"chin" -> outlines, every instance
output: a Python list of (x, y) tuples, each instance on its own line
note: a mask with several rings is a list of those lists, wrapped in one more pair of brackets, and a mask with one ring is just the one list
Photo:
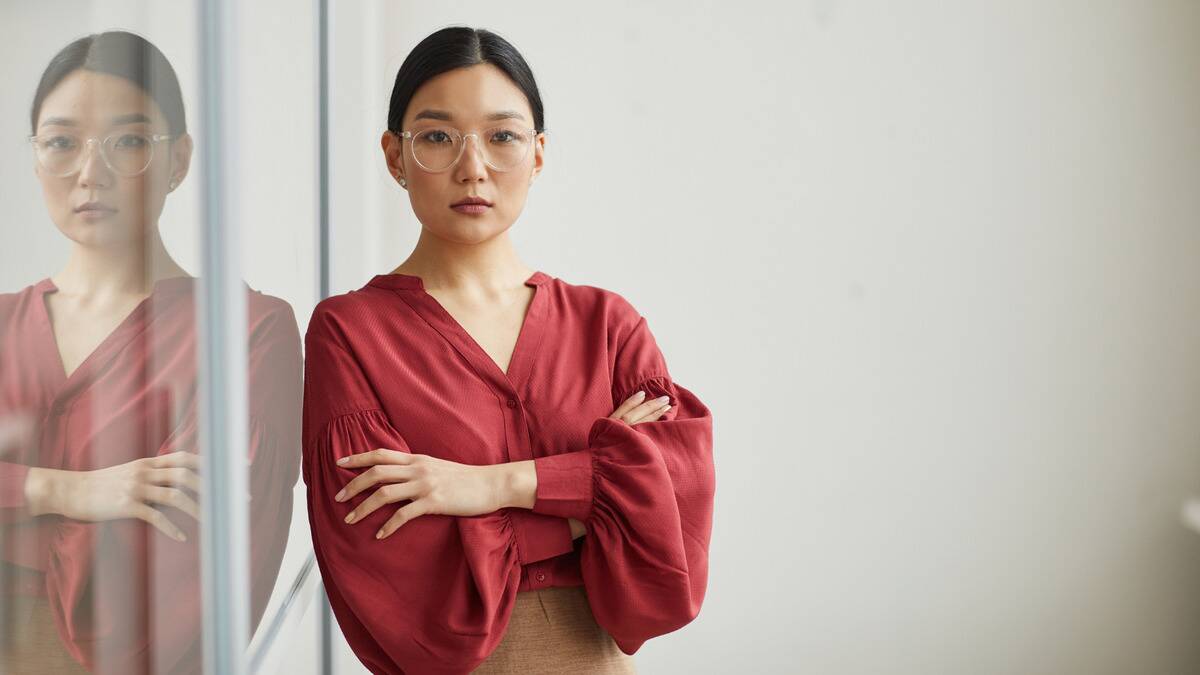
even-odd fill
[(89, 222), (74, 219), (68, 227), (59, 229), (66, 237), (77, 244), (87, 247), (107, 247), (119, 245), (130, 245), (140, 238), (136, 229), (127, 224), (116, 221), (105, 221)]
[(441, 223), (432, 229), (435, 234), (441, 238), (459, 244), (477, 244), (488, 240), (504, 232), (507, 228), (503, 227), (492, 221), (479, 218), (465, 217), (460, 220)]

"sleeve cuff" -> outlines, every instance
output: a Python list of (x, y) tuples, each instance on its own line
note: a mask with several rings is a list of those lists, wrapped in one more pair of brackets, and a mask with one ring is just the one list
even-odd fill
[(517, 552), (521, 564), (527, 564), (548, 559), (571, 552), (574, 546), (569, 523), (565, 518), (535, 513), (525, 509), (511, 509), (510, 519), (516, 538)]
[(537, 477), (536, 496), (532, 511), (536, 513), (586, 521), (591, 514), (594, 496), (595, 456), (591, 448), (533, 459)]
[(25, 485), (29, 467), (24, 465), (4, 462), (0, 462), (0, 508), (20, 508), (26, 506)]

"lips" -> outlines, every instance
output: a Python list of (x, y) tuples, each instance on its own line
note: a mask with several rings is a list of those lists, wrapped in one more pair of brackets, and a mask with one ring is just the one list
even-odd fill
[(491, 206), (492, 203), (480, 197), (467, 197), (452, 204), (451, 207), (463, 206), (470, 205)]
[(76, 213), (114, 212), (117, 210), (110, 206), (97, 202), (87, 202), (75, 208)]

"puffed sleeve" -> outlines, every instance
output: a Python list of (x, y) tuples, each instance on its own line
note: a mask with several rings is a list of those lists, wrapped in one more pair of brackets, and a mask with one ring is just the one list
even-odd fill
[(31, 419), (27, 413), (5, 411), (0, 413), (0, 523), (7, 523), (30, 520), (33, 516), (29, 513), (25, 490), (25, 484), (30, 466), (18, 462), (2, 461), (16, 457), (28, 457), (36, 454), (31, 451), (34, 442)]
[[(185, 533), (186, 541), (178, 543), (140, 520), (126, 519), (93, 523), (65, 519), (57, 528), (46, 575), (47, 592), (55, 621), (67, 650), (94, 673), (202, 673), (200, 533), (198, 522), (183, 512), (156, 504)], [(291, 308), (281, 303), (256, 326), (249, 343), (248, 488), (251, 629), (258, 625), (275, 584), (290, 529), (294, 487), (300, 472), (301, 353), (299, 332)], [(158, 448), (157, 454), (199, 450), (197, 418), (194, 397), (187, 405), (180, 422)]]
[(647, 639), (679, 629), (697, 616), (706, 591), (715, 481), (712, 453), (712, 414), (696, 395), (671, 379), (664, 360), (644, 317), (638, 317), (621, 341), (613, 369), (613, 408), (641, 388), (649, 400), (666, 394), (672, 407), (660, 420), (632, 425), (607, 417), (597, 418), (590, 428), (586, 447), (535, 459), (537, 486), (533, 512), (576, 518), (587, 527), (580, 556), (582, 574), (594, 616), (626, 654), (634, 654)]
[[(306, 335), (303, 476), (308, 488), (308, 511), (316, 556), (330, 603), (346, 640), (357, 656), (374, 673), (467, 673), (486, 659), (504, 637), (520, 583), (522, 564), (565, 552), (546, 548), (523, 549), (514, 522), (519, 511), (538, 516), (531, 522), (566, 523), (562, 520), (509, 508), (478, 516), (464, 517), (429, 514), (413, 519), (383, 541), (373, 536), (397, 508), (379, 509), (354, 525), (345, 524), (344, 517), (374, 491), (368, 490), (346, 502), (338, 503), (333, 498), (360, 470), (338, 467), (336, 459), (378, 448), (414, 452), (386, 415), (365, 375), (371, 354), (351, 352), (336, 321), (318, 306)], [(555, 538), (530, 534), (529, 542), (551, 541)]]
[(31, 517), (28, 511), (25, 494), (25, 483), (29, 467), (25, 465), (0, 461), (0, 523), (27, 520)]

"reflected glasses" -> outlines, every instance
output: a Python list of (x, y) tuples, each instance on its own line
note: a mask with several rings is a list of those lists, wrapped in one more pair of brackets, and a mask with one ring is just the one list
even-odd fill
[(476, 145), (486, 165), (497, 171), (507, 171), (520, 165), (528, 155), (537, 131), (533, 129), (507, 125), (502, 125), (488, 129), (480, 134), (473, 133), (465, 134), (455, 128), (446, 126), (430, 128), (417, 131), (403, 131), (398, 134), (401, 138), (412, 139), (409, 145), (414, 161), (425, 171), (435, 173), (447, 170), (459, 161), (465, 148), (467, 137), (475, 137)]
[(175, 138), (166, 134), (148, 134), (125, 132), (117, 132), (101, 140), (94, 138), (85, 139), (69, 134), (56, 133), (29, 136), (37, 161), (46, 173), (55, 177), (67, 177), (80, 171), (87, 149), (93, 144), (98, 144), (100, 155), (110, 170), (123, 177), (132, 177), (142, 174), (149, 166), (154, 156), (154, 146), (158, 142)]

